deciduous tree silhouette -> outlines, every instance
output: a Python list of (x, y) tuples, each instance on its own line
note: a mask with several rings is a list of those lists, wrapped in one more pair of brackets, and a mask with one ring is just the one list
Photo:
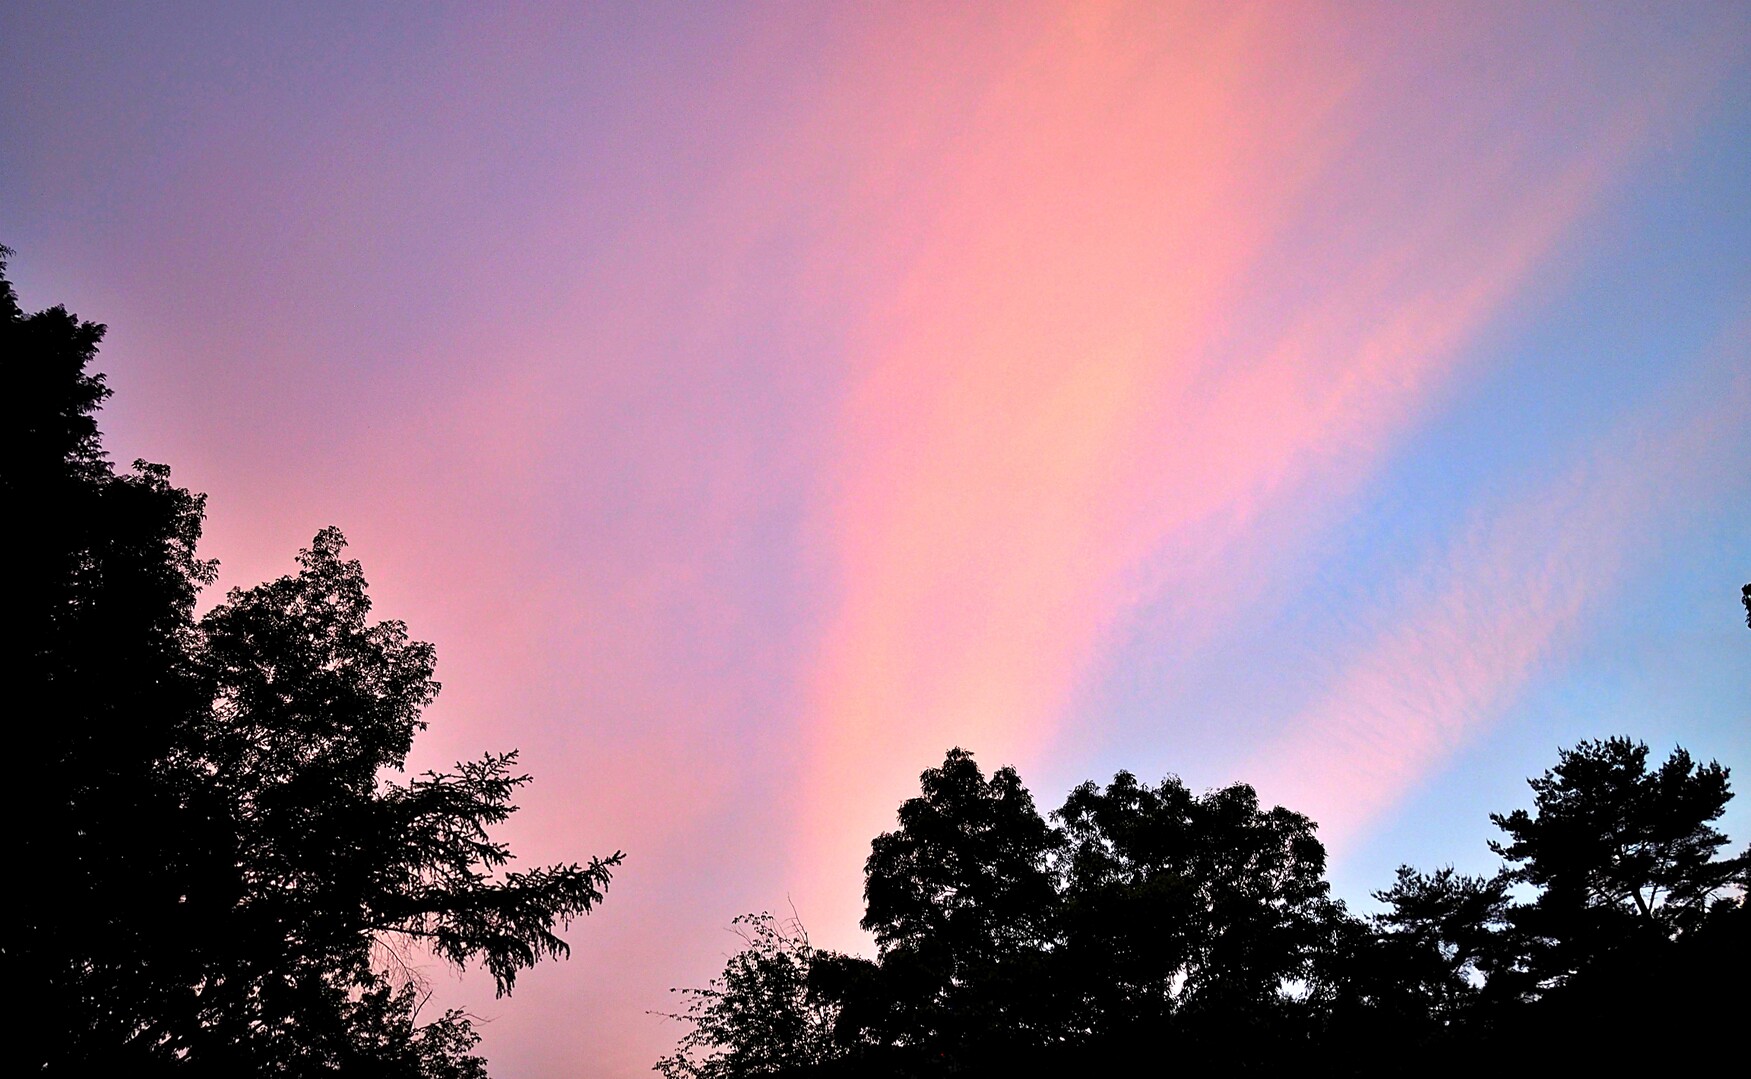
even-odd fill
[(987, 780), (970, 753), (955, 747), (937, 767), (921, 774), (921, 793), (899, 807), (899, 829), (876, 837), (866, 864), (866, 913), (861, 924), (876, 937), (885, 982), (887, 1039), (903, 1046), (931, 1046), (935, 1052), (958, 1056), (1039, 1041), (1053, 1018), (1038, 980), (1053, 936), (1057, 898), (1049, 860), (1062, 838), (1040, 816), (1013, 768), (1000, 768)]
[(840, 1056), (833, 1037), (838, 1008), (809, 985), (817, 955), (798, 919), (782, 923), (769, 913), (742, 915), (732, 921), (747, 946), (729, 958), (722, 975), (704, 988), (675, 990), (686, 1000), (685, 1011), (667, 1016), (689, 1024), (674, 1055), (660, 1060), (655, 1067), (666, 1079), (733, 1079), (740, 1076), (775, 1076), (805, 1074)]
[[(189, 1046), (215, 1040), (243, 1066), (301, 1056), (325, 1068), (348, 1061), (371, 1032), (332, 1018), (348, 1015), (352, 994), (389, 987), (374, 966), (373, 948), (412, 939), (459, 966), (478, 960), (491, 972), (501, 993), (511, 990), (519, 970), (567, 948), (553, 930), (594, 908), (618, 858), (518, 872), (505, 870), (511, 854), (486, 831), (512, 813), (511, 794), (529, 778), (514, 772), (516, 754), (493, 755), (398, 785), (380, 777), (403, 766), (425, 706), (437, 693), (432, 647), (410, 640), (400, 622), (372, 622), (360, 564), (339, 557), (345, 540), (328, 528), (299, 557), (301, 572), (248, 590), (236, 590), (201, 622), (196, 660), (211, 706), (188, 758), (201, 775), (208, 813), (204, 822), (228, 846), (216, 914), (222, 946), (203, 969)], [(314, 1046), (310, 1032), (331, 1027), (331, 1044)]]
[(1121, 771), (1104, 790), (1089, 782), (1078, 787), (1054, 816), (1063, 823), (1068, 845), (1061, 864), (1065, 930), (1060, 967), (1086, 1015), (1076, 1024), (1084, 1041), (1134, 1047), (1159, 1039), (1171, 1023), (1179, 1041), (1226, 1042), (1244, 1036), (1257, 1053), (1298, 1026), (1300, 1007), (1290, 987), (1307, 982), (1333, 913), (1324, 876), (1325, 854), (1309, 818), (1280, 807), (1262, 809), (1252, 788), (1241, 783), (1198, 796), (1172, 776), (1152, 788)]
[(421, 992), (382, 971), (373, 950), (417, 941), (451, 964), (483, 963), (506, 993), (522, 968), (566, 950), (555, 930), (594, 908), (620, 856), (517, 872), (487, 829), (512, 813), (511, 795), (523, 782), (512, 752), (394, 783), (436, 687), (432, 647), (410, 640), (400, 622), (371, 622), (363, 575), (333, 528), (319, 533), (294, 575), (231, 595), (198, 621), (194, 599), (215, 568), (196, 556), (203, 500), (170, 483), (168, 468), (141, 462), (119, 475), (104, 456), (94, 416), (109, 390), (87, 369), (104, 331), (57, 308), (25, 316), (0, 262), (0, 352), (8, 385), (0, 433), (0, 489), (19, 524), (0, 535), (16, 582), (9, 611), (17, 644), (3, 653), (7, 683), (24, 707), (19, 792), (32, 817), (21, 851), (32, 875), (0, 940), (7, 981), (21, 991), (12, 1044), (34, 1070), (57, 1074), (484, 1076), (469, 1023), (456, 1011), (421, 1024)]

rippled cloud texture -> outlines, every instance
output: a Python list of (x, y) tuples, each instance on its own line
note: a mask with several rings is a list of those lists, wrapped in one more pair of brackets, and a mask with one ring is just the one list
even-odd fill
[(1270, 4), (456, 6), (410, 9), (31, 6), (1, 14), (0, 225), (26, 305), (61, 303), (113, 326), (103, 360), (118, 393), (106, 417), (115, 456), (163, 459), (209, 498), (208, 544), (228, 587), (279, 574), (321, 525), (340, 524), (364, 562), (380, 610), (437, 644), (444, 686), (419, 766), (516, 745), (536, 780), (507, 838), (532, 862), (628, 850), (604, 909), (573, 929), (574, 959), (530, 972), (509, 1002), (439, 976), (439, 992), (482, 1013), (496, 1075), (641, 1075), (678, 1032), (647, 1013), (720, 965), (732, 915), (794, 904), (819, 943), (854, 948), (866, 844), (951, 744), (1018, 767), (1043, 807), (1120, 767), (1206, 785), (1242, 779), (1320, 821), (1348, 899), (1387, 883), (1394, 863), (1476, 859), (1493, 809), (1509, 809), (1562, 743), (1622, 731), (1744, 767), (1751, 762), (1751, 662), (1736, 591), (1751, 575), (1751, 223), (1751, 18), (1742, 6)]

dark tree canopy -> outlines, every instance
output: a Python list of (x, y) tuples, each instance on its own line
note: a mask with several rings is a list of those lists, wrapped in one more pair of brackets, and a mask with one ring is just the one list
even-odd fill
[[(1197, 795), (1173, 777), (1151, 787), (1122, 771), (1108, 785), (1081, 784), (1047, 824), (1011, 768), (986, 778), (967, 751), (954, 748), (900, 809), (898, 830), (876, 837), (867, 864), (865, 926), (877, 939), (875, 960), (813, 951), (769, 930), (757, 933), (708, 990), (695, 990), (680, 1054), (658, 1063), (665, 1076), (963, 1076), (1080, 1069), (1102, 1073), (1173, 1065), (1268, 1075), (1295, 1068), (1368, 1077), (1412, 1068), (1429, 1075), (1472, 1075), (1482, 1060), (1508, 1060), (1516, 1070), (1648, 1071), (1669, 1062), (1673, 1037), (1717, 1036), (1740, 1020), (1742, 970), (1751, 959), (1746, 857), (1719, 858), (1723, 838), (1713, 826), (1730, 795), (1726, 769), (1677, 751), (1653, 769), (1645, 745), (1617, 737), (1562, 751), (1557, 766), (1531, 782), (1534, 806), (1493, 817), (1509, 838), (1493, 845), (1507, 863), (1494, 877), (1401, 867), (1373, 917), (1356, 917), (1329, 896), (1323, 849), (1308, 818), (1280, 807), (1265, 809), (1242, 783)], [(808, 1053), (785, 1053), (786, 1030)]]
[[(776, 966), (766, 938), (730, 961), (721, 980), (693, 993), (692, 1027), (678, 1054), (658, 1065), (668, 1075), (976, 1075), (1015, 1065), (1115, 1064), (1132, 1053), (1153, 1053), (1167, 1037), (1195, 1053), (1214, 1052), (1231, 1036), (1252, 1039), (1257, 1056), (1278, 1059), (1303, 1047), (1311, 1020), (1304, 997), (1343, 908), (1329, 900), (1322, 849), (1307, 818), (1279, 807), (1266, 810), (1244, 784), (1195, 795), (1172, 777), (1151, 788), (1122, 772), (1104, 789), (1090, 783), (1076, 789), (1050, 825), (1011, 767), (985, 775), (969, 752), (956, 748), (920, 776), (920, 793), (900, 806), (897, 829), (874, 839), (866, 868), (864, 928), (876, 938), (877, 960), (791, 949)], [(769, 1031), (801, 1014), (830, 1016), (833, 1039), (823, 1054), (770, 1066)], [(710, 1071), (682, 1071), (681, 1064), (715, 1045)], [(750, 1020), (748, 1006), (774, 1008), (769, 1024)]]
[(1535, 810), (1492, 815), (1491, 820), (1510, 837), (1508, 842), (1491, 841), (1491, 848), (1513, 866), (1509, 879), (1539, 887), (1544, 905), (1613, 914), (1651, 925), (1668, 938), (1695, 925), (1713, 901), (1734, 882), (1742, 868), (1737, 859), (1716, 860), (1727, 837), (1712, 826), (1721, 817), (1730, 798), (1727, 769), (1714, 762), (1699, 766), (1679, 747), (1659, 767), (1649, 770), (1647, 745), (1624, 738), (1585, 742), (1559, 753), (1559, 764), (1529, 782), (1535, 794)]
[[(1507, 863), (1502, 879), (1536, 889), (1533, 898), (1510, 909), (1502, 947), (1506, 954), (1490, 984), (1500, 1001), (1543, 1001), (1542, 1015), (1554, 1024), (1576, 1011), (1598, 1014), (1617, 1012), (1617, 987), (1666, 968), (1699, 940), (1730, 930), (1746, 881), (1747, 859), (1717, 857), (1727, 838), (1714, 827), (1731, 797), (1727, 770), (1714, 762), (1698, 766), (1682, 747), (1651, 768), (1647, 746), (1627, 738), (1611, 738), (1560, 751), (1558, 765), (1528, 782), (1534, 793), (1534, 809), (1491, 816), (1508, 839), (1489, 844)], [(1693, 999), (1687, 988), (1702, 993), (1708, 977), (1698, 971), (1665, 993), (1665, 1003)]]
[(1066, 987), (1076, 987), (1077, 1037), (1097, 1041), (1148, 1040), (1173, 1021), (1184, 1036), (1233, 1037), (1235, 1026), (1277, 1029), (1291, 1005), (1286, 988), (1309, 978), (1332, 913), (1324, 874), (1326, 857), (1310, 819), (1280, 807), (1262, 809), (1253, 788), (1240, 784), (1198, 795), (1172, 776), (1152, 788), (1121, 771), (1104, 790), (1089, 782), (1075, 789), (1055, 816), (1062, 822), (1069, 845), (1061, 866), (1064, 935), (1060, 949)]
[[(203, 974), (197, 1039), (231, 1027), (222, 1042), (233, 1047), (266, 1037), (245, 1059), (278, 1059), (290, 1052), (309, 1052), (305, 1032), (346, 1006), (350, 991), (383, 985), (372, 950), (418, 940), (457, 966), (480, 960), (507, 992), (519, 970), (567, 950), (553, 930), (600, 902), (611, 862), (506, 872), (510, 852), (486, 831), (510, 815), (512, 792), (528, 778), (514, 773), (515, 753), (495, 755), (397, 785), (380, 777), (403, 766), (424, 707), (436, 694), (431, 646), (410, 640), (400, 622), (372, 622), (359, 564), (339, 557), (345, 540), (328, 528), (299, 557), (300, 573), (231, 595), (202, 621), (197, 662), (212, 705), (189, 760), (203, 777), (210, 822), (228, 845), (216, 914), (227, 949)], [(334, 1053), (349, 1053), (358, 1031), (342, 1027)]]
[(1480, 978), (1491, 972), (1498, 957), (1496, 943), (1507, 916), (1509, 878), (1457, 874), (1450, 866), (1426, 873), (1400, 865), (1393, 887), (1374, 895), (1389, 908), (1375, 920), (1385, 939), (1416, 969), (1414, 975), (1415, 995), (1438, 1019), (1450, 1018), (1472, 1001)]
[(203, 499), (171, 484), (166, 467), (142, 462), (119, 474), (104, 456), (95, 415), (109, 391), (89, 367), (104, 330), (56, 308), (27, 316), (0, 272), (0, 357), (11, 392), (2, 396), (0, 487), (19, 525), (0, 534), (16, 583), (9, 608), (17, 644), (4, 651), (5, 677), (27, 707), (19, 725), (27, 763), (18, 781), (31, 817), (22, 852), (31, 872), (0, 943), (9, 983), (21, 989), (13, 1041), (37, 1070), (53, 1074), (484, 1076), (469, 1023), (456, 1011), (420, 1023), (421, 988), (385, 970), (384, 956), (421, 946), (453, 964), (483, 963), (506, 993), (520, 970), (567, 949), (555, 931), (596, 906), (620, 856), (517, 872), (487, 830), (512, 813), (511, 795), (524, 781), (512, 752), (394, 783), (436, 690), (433, 648), (410, 639), (400, 622), (372, 622), (363, 574), (334, 528), (320, 532), (292, 575), (232, 594), (199, 620), (194, 601), (216, 566), (197, 557)]
[(866, 913), (861, 923), (884, 953), (938, 951), (952, 964), (977, 963), (1043, 938), (1048, 929), (1043, 916), (1053, 889), (1047, 859), (1061, 841), (1039, 814), (1014, 769), (1001, 768), (987, 781), (971, 754), (958, 748), (950, 750), (942, 765), (921, 774), (921, 794), (899, 807), (899, 830), (876, 837), (866, 867)]

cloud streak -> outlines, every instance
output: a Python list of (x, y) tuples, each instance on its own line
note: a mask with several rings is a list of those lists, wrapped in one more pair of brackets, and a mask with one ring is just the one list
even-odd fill
[(1674, 408), (1670, 400), (1648, 408), (1589, 447), (1586, 459), (1513, 500), (1481, 509), (1450, 550), (1404, 576), (1398, 600), (1372, 636), (1342, 664), (1324, 693), (1284, 726), (1284, 737), (1258, 754), (1248, 771), (1265, 797), (1308, 813), (1320, 822), (1324, 840), (1341, 851), (1411, 789), (1421, 776), (1489, 727), (1545, 665), (1557, 659), (1635, 561), (1698, 493), (1738, 483), (1751, 446), (1743, 421), (1751, 404), (1751, 341), (1742, 322), (1716, 346), (1707, 374)]
[[(1636, 93), (1537, 151), (1492, 142), (1501, 132), (1483, 124), (1409, 162), (1369, 143), (1419, 115), (1380, 105), (1384, 40), (1340, 47), (1253, 12), (1177, 27), (1176, 47), (1141, 53), (1126, 22), (1048, 26), (998, 55), (980, 55), (989, 89), (940, 174), (953, 179), (910, 209), (931, 228), (851, 349), (852, 369), (863, 372), (843, 408), (820, 532), (837, 584), (836, 604), (809, 672), (808, 764), (792, 873), (826, 925), (853, 921), (863, 847), (925, 768), (951, 743), (1025, 761), (1074, 736), (1063, 714), (1114, 630), (1137, 603), (1168, 598), (1192, 644), (1224, 632), (1267, 578), (1235, 567), (1283, 562), (1336, 515), (1465, 368), (1467, 344), (1523, 286), (1647, 140), (1653, 109)], [(1397, 166), (1344, 191), (1355, 203), (1394, 206), (1340, 244), (1309, 233), (1309, 221), (1326, 212), (1340, 157), (1374, 153)], [(1395, 185), (1406, 175), (1435, 175), (1448, 154), (1474, 166), (1463, 182), (1431, 179), (1412, 204)], [(1568, 123), (1559, 94), (1542, 119)]]

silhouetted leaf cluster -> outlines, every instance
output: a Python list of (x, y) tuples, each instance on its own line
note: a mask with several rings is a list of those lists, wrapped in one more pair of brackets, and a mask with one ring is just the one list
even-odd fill
[[(1651, 768), (1646, 745), (1615, 737), (1561, 751), (1557, 766), (1531, 782), (1533, 807), (1491, 817), (1507, 838), (1491, 845), (1505, 863), (1492, 878), (1401, 867), (1377, 914), (1362, 918), (1328, 895), (1324, 850), (1306, 816), (1260, 805), (1252, 788), (1239, 784), (1197, 795), (1173, 776), (1152, 787), (1123, 771), (1104, 787), (1085, 782), (1045, 820), (1012, 768), (987, 777), (961, 748), (922, 775), (922, 794), (901, 806), (898, 830), (876, 837), (867, 864), (865, 928), (876, 938), (875, 960), (812, 950), (802, 936), (761, 936), (708, 992), (694, 991), (693, 1028), (676, 1056), (658, 1064), (666, 1077), (983, 1075), (1066, 1067), (1113, 1069), (1172, 1062), (1247, 1074), (1293, 1068), (1335, 1074), (1472, 1073), (1484, 1059), (1514, 1059), (1516, 1069), (1594, 1067), (1614, 1073), (1668, 1059), (1670, 1036), (1719, 1034), (1741, 1006), (1748, 917), (1744, 899), (1751, 854), (1719, 858), (1725, 837), (1713, 827), (1731, 796), (1724, 767), (1696, 764), (1682, 748)], [(811, 1035), (805, 1040), (787, 1033), (806, 1014)], [(754, 965), (784, 977), (745, 978)]]
[(722, 976), (703, 989), (676, 990), (685, 1000), (685, 1011), (666, 1015), (690, 1025), (674, 1055), (661, 1059), (655, 1067), (668, 1079), (720, 1079), (743, 1075), (770, 1075), (822, 1066), (834, 1058), (834, 1008), (807, 988), (816, 955), (799, 921), (781, 922), (769, 913), (737, 917), (732, 924), (747, 946), (730, 958)]
[(401, 622), (371, 620), (365, 581), (337, 529), (320, 531), (291, 576), (232, 593), (201, 618), (195, 599), (217, 568), (196, 556), (204, 501), (171, 483), (166, 467), (144, 462), (117, 473), (102, 450), (95, 414), (110, 391), (88, 368), (105, 329), (55, 308), (27, 315), (0, 271), (0, 346), (9, 392), (0, 396), (0, 489), (13, 513), (0, 548), (11, 571), (13, 646), (2, 653), (21, 746), (14, 782), (26, 828), (1, 955), (16, 998), (12, 1047), (30, 1070), (59, 1074), (484, 1076), (475, 1034), (459, 1011), (420, 1022), (424, 992), (397, 958), (423, 946), (451, 964), (483, 963), (504, 994), (523, 968), (567, 949), (555, 931), (597, 905), (619, 855), (578, 864), (509, 872), (510, 851), (487, 832), (513, 812), (512, 793), (526, 781), (509, 752), (395, 783), (437, 687), (432, 646), (411, 640)]

